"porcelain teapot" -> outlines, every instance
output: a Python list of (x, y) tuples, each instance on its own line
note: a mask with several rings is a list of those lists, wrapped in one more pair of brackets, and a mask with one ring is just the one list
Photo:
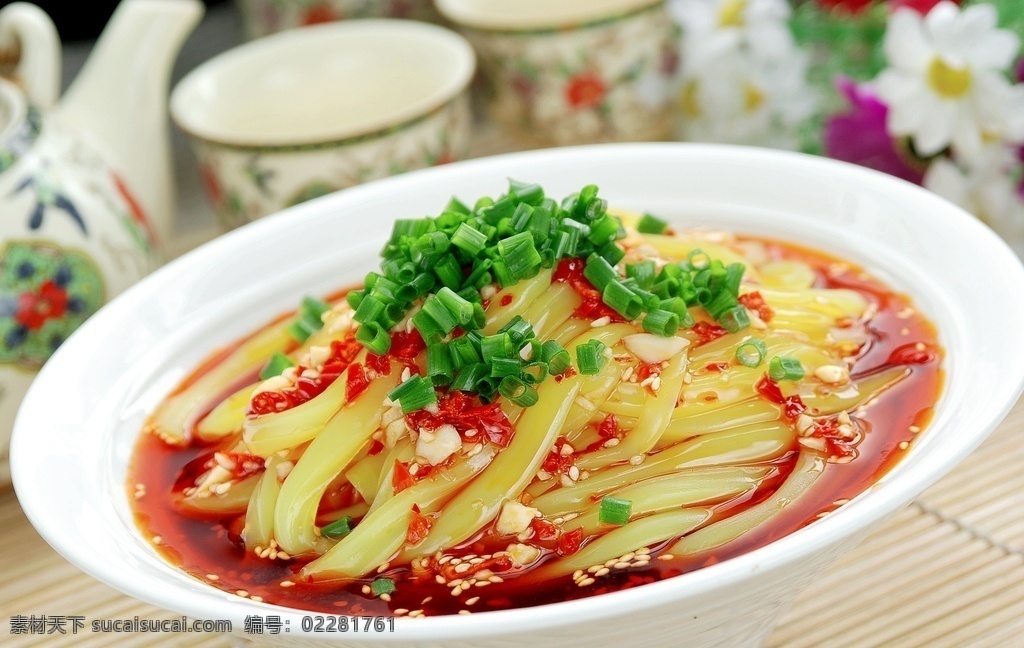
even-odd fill
[(60, 44), (54, 24), (42, 10), (32, 4), (14, 3), (0, 10), (0, 373), (0, 482), (5, 481), (7, 447), (15, 411), (35, 373), (68, 335), (105, 302), (156, 267), (160, 235), (168, 231), (173, 207), (170, 151), (166, 104), (171, 67), (183, 42), (204, 12), (199, 0), (123, 0), (78, 76), (60, 101)]

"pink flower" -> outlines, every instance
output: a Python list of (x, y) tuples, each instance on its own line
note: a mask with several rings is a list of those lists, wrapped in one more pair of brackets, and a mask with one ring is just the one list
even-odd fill
[(918, 184), (923, 181), (924, 169), (917, 167), (887, 131), (886, 124), (888, 108), (867, 90), (858, 86), (850, 78), (840, 77), (837, 83), (840, 93), (846, 97), (850, 107), (847, 112), (834, 115), (828, 119), (824, 127), (823, 138), (826, 154), (830, 157), (875, 169)]

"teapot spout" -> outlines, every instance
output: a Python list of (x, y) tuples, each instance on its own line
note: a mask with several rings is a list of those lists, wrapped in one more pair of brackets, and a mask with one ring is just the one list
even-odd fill
[(167, 105), (168, 87), (173, 64), (184, 41), (203, 15), (204, 8), (200, 0), (124, 0), (118, 7), (82, 70), (58, 105), (56, 112), (61, 122), (91, 134), (106, 151), (162, 239), (166, 240), (172, 221), (174, 202)]

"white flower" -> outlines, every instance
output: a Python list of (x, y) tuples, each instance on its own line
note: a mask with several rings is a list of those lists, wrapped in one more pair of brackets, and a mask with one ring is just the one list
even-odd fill
[(1003, 74), (1019, 50), (1019, 40), (1013, 33), (996, 28), (997, 12), (991, 4), (975, 5), (961, 11), (954, 3), (946, 1), (939, 4), (924, 17), (910, 9), (898, 9), (890, 20), (884, 42), (885, 52), (890, 66), (877, 77), (878, 96), (889, 106), (888, 127), (895, 136), (911, 136), (916, 151), (924, 157), (935, 155), (951, 145), (957, 155), (969, 159), (981, 153), (985, 142), (1003, 139), (1018, 141), (1024, 139), (1024, 88), (1010, 85)]
[(789, 148), (797, 147), (796, 127), (815, 112), (817, 96), (806, 82), (807, 61), (805, 54), (793, 47), (787, 55), (774, 60), (756, 56), (745, 50), (736, 50), (694, 66), (691, 59), (685, 64), (681, 96), (683, 138), (693, 141), (745, 144)]
[(746, 46), (758, 56), (778, 57), (789, 50), (792, 39), (787, 22), (791, 12), (789, 5), (786, 0), (672, 0), (669, 6), (672, 14), (684, 29), (684, 40), (700, 40), (702, 51), (713, 57), (719, 52)]
[(985, 222), (1019, 250), (1024, 250), (1024, 202), (1018, 192), (1013, 171), (1020, 165), (1012, 149), (1000, 145), (988, 145), (968, 164), (959, 164), (947, 157), (939, 157), (931, 164), (924, 178), (925, 187), (970, 212)]

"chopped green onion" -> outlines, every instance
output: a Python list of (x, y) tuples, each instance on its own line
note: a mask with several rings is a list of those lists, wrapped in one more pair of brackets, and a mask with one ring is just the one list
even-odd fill
[(319, 320), (322, 316), (325, 313), (331, 309), (329, 304), (313, 297), (307, 296), (302, 299), (301, 305), (302, 311)]
[(455, 197), (452, 197), (446, 206), (444, 211), (465, 215), (469, 215), (471, 213), (469, 208)]
[(413, 325), (420, 334), (426, 344), (432, 344), (440, 341), (446, 334), (429, 313), (425, 310), (419, 310), (412, 318)]
[(539, 396), (535, 388), (526, 384), (519, 378), (512, 376), (505, 376), (498, 385), (498, 393), (515, 404), (524, 407), (530, 407), (539, 400)]
[(740, 286), (743, 275), (745, 271), (745, 266), (740, 263), (732, 263), (727, 267), (724, 282), (724, 289), (729, 291), (732, 294), (738, 296)]
[(656, 267), (653, 260), (646, 260), (640, 262), (626, 265), (626, 276), (635, 280), (640, 288), (648, 291), (654, 283), (656, 272)]
[(312, 334), (318, 331), (320, 327), (313, 327), (305, 317), (301, 317), (289, 325), (286, 330), (295, 340), (301, 343), (305, 342)]
[(713, 296), (708, 302), (704, 304), (705, 310), (715, 319), (719, 319), (729, 310), (737, 305), (737, 301), (736, 296), (731, 294), (723, 290)]
[(508, 333), (499, 333), (494, 335), (483, 337), (481, 341), (481, 354), (485, 363), (490, 363), (496, 358), (510, 358), (514, 357), (516, 353), (516, 349), (511, 337)]
[(607, 285), (614, 282), (619, 282), (620, 276), (613, 266), (607, 260), (595, 253), (590, 255), (587, 259), (583, 274), (598, 290), (603, 292)]
[(687, 257), (687, 262), (695, 269), (699, 270), (707, 268), (711, 261), (710, 257), (698, 248), (690, 251)]
[(437, 402), (436, 394), (430, 381), (417, 374), (412, 376), (389, 393), (391, 401), (400, 403), (404, 415), (421, 409), (429, 404)]
[(568, 351), (564, 348), (556, 341), (552, 340), (543, 343), (541, 359), (547, 366), (549, 373), (553, 375), (559, 375), (563, 373), (571, 367), (571, 359)]
[(373, 595), (378, 597), (384, 594), (390, 594), (396, 591), (395, 583), (392, 579), (385, 577), (380, 577), (371, 582), (371, 588)]
[(632, 501), (606, 495), (600, 500), (599, 511), (599, 521), (606, 524), (623, 525), (627, 524), (632, 510)]
[(476, 363), (463, 366), (458, 372), (449, 388), (452, 391), (474, 392), (477, 391), (478, 384), (489, 376), (490, 370), (488, 365), (481, 362)]
[(384, 311), (386, 307), (385, 303), (373, 295), (365, 295), (353, 315), (354, 320), (361, 323), (376, 321)]
[(591, 230), (588, 239), (596, 245), (602, 245), (607, 242), (614, 241), (619, 227), (619, 223), (618, 219), (606, 214), (596, 221), (590, 224)]
[(463, 222), (455, 232), (451, 239), (451, 243), (471, 257), (476, 257), (486, 246), (488, 236), (468, 223)]
[(482, 358), (479, 353), (478, 348), (469, 337), (465, 336), (452, 340), (447, 346), (454, 369), (458, 370), (466, 366), (482, 362)]
[(666, 310), (656, 309), (648, 312), (643, 319), (642, 324), (644, 330), (664, 337), (669, 337), (674, 336), (679, 327), (679, 317), (676, 313)]
[(735, 359), (742, 365), (748, 367), (756, 367), (760, 365), (767, 353), (767, 348), (766, 344), (762, 339), (755, 337), (751, 337), (740, 345), (735, 352)]
[(662, 234), (668, 229), (668, 222), (649, 214), (645, 213), (638, 222), (636, 228), (638, 232), (649, 234)]
[(439, 342), (428, 346), (427, 351), (427, 376), (435, 386), (441, 386), (450, 384), (454, 376), (454, 369), (448, 346)]
[(460, 265), (454, 256), (448, 255), (443, 258), (434, 266), (433, 270), (444, 286), (452, 290), (459, 290), (464, 279), (464, 275)]
[(522, 365), (521, 379), (528, 384), (539, 384), (548, 376), (548, 365), (540, 361), (535, 361), (526, 363)]
[(522, 369), (522, 364), (519, 358), (495, 358), (491, 361), (491, 365), (490, 377), (503, 378), (507, 376), (520, 376)]
[(607, 361), (607, 359), (603, 354), (607, 346), (595, 338), (585, 343), (578, 345), (576, 349), (577, 365), (580, 374), (585, 375), (594, 375), (600, 372)]
[(391, 339), (387, 331), (379, 324), (375, 322), (367, 322), (362, 324), (356, 332), (356, 340), (360, 342), (368, 351), (378, 355), (384, 355), (390, 349)]
[(497, 251), (507, 265), (510, 273), (517, 280), (531, 276), (540, 265), (543, 260), (535, 248), (532, 235), (528, 232), (522, 232), (498, 241)]
[(600, 257), (605, 259), (610, 264), (614, 266), (620, 262), (625, 256), (625, 251), (613, 240), (604, 244), (597, 249), (597, 253)]
[(422, 306), (422, 311), (430, 316), (442, 333), (446, 335), (454, 330), (458, 326), (469, 321), (472, 317), (472, 304), (460, 297), (450, 289), (445, 287), (425, 300)]
[(620, 314), (628, 320), (632, 320), (639, 316), (643, 309), (643, 300), (620, 281), (615, 281), (607, 284), (602, 293), (602, 301), (611, 308)]
[(275, 376), (281, 375), (285, 369), (295, 366), (294, 362), (285, 355), (279, 352), (275, 352), (263, 368), (259, 373), (259, 379), (266, 380)]
[(353, 525), (353, 518), (349, 516), (345, 516), (340, 519), (329, 524), (321, 528), (321, 534), (326, 537), (332, 539), (339, 539), (345, 537), (352, 531)]
[(514, 195), (523, 203), (534, 206), (539, 205), (544, 198), (544, 193), (542, 188), (536, 184), (519, 182), (515, 180), (510, 179), (510, 194)]
[(772, 358), (769, 364), (769, 377), (773, 380), (777, 381), (788, 380), (799, 380), (804, 377), (805, 371), (802, 365), (798, 359), (792, 357), (782, 356), (777, 356)]
[(737, 332), (749, 326), (750, 322), (749, 316), (745, 307), (738, 305), (725, 312), (719, 320), (719, 322), (728, 332), (733, 333)]
[(520, 345), (525, 341), (534, 336), (534, 332), (530, 323), (525, 321), (521, 316), (517, 315), (497, 332), (502, 333), (508, 333), (515, 345)]

